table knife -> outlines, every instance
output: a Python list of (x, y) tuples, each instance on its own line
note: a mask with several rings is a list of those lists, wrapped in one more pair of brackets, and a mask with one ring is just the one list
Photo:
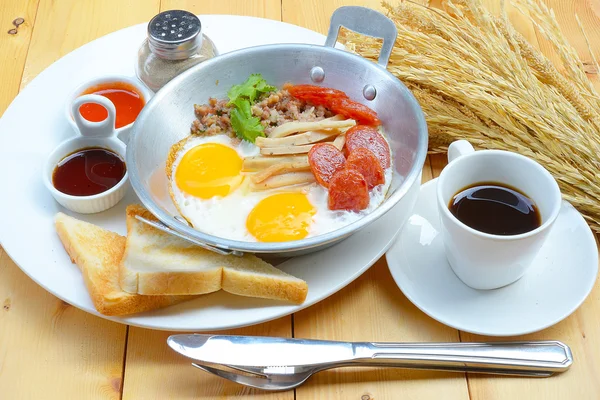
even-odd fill
[(294, 373), (308, 369), (316, 371), (337, 367), (365, 365), (402, 367), (416, 369), (425, 369), (539, 376), (549, 376), (557, 372), (563, 372), (571, 366), (573, 359), (570, 348), (560, 341), (531, 341), (472, 343), (390, 343), (348, 342), (266, 337), (194, 334), (171, 335), (167, 341), (168, 345), (177, 352), (198, 362), (224, 365), (240, 368), (263, 369), (272, 373)]

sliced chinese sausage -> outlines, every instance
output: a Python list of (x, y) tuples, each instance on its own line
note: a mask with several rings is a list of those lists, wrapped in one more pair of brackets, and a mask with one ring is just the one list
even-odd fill
[(329, 183), (328, 206), (329, 210), (336, 210), (359, 211), (368, 207), (370, 199), (367, 183), (362, 174), (353, 168), (345, 168), (336, 172), (331, 178)]
[(347, 97), (345, 93), (336, 89), (326, 88), (310, 85), (296, 85), (287, 88), (290, 94), (297, 99), (307, 101), (317, 105), (322, 105), (328, 107), (330, 102), (334, 99), (339, 97), (343, 98)]
[(293, 96), (300, 99), (305, 98), (311, 98), (320, 97), (329, 99), (336, 97), (347, 97), (344, 92), (336, 89), (328, 88), (321, 87), (312, 85), (295, 85), (287, 88), (289, 93)]
[(379, 160), (371, 150), (362, 147), (354, 150), (350, 153), (346, 162), (346, 167), (355, 169), (363, 175), (367, 183), (369, 190), (376, 186), (385, 183), (385, 176), (383, 168)]
[(345, 147), (347, 154), (351, 154), (355, 150), (359, 148), (366, 148), (372, 151), (379, 160), (384, 170), (390, 167), (390, 150), (387, 142), (377, 129), (370, 126), (358, 125), (349, 129), (346, 133), (346, 138)]
[(381, 124), (381, 122), (378, 118), (376, 112), (363, 104), (356, 102), (348, 98), (337, 97), (330, 100), (327, 105), (333, 112), (355, 120), (361, 124), (373, 126), (377, 126)]
[(333, 174), (344, 167), (346, 160), (342, 152), (332, 144), (328, 143), (320, 143), (313, 146), (308, 153), (308, 158), (309, 164), (317, 182), (325, 187), (329, 187), (329, 182)]
[(368, 107), (352, 100), (342, 91), (335, 89), (322, 87), (311, 85), (296, 85), (294, 86), (286, 86), (286, 88), (292, 96), (298, 99), (311, 102), (316, 105), (322, 105), (328, 108), (335, 113), (340, 114), (348, 118), (357, 120), (361, 124), (376, 126), (380, 125), (381, 123), (377, 116), (377, 113)]

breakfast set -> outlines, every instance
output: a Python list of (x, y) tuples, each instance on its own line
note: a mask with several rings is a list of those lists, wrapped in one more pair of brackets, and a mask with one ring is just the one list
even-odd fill
[[(42, 199), (16, 230), (0, 229), (3, 248), (32, 279), (57, 296), (88, 312), (130, 325), (187, 332), (206, 332), (256, 324), (296, 312), (337, 292), (359, 276), (384, 254), (395, 282), (409, 300), (430, 317), (462, 331), (493, 336), (512, 336), (538, 331), (559, 322), (576, 310), (590, 293), (597, 274), (598, 255), (594, 236), (581, 214), (562, 198), (558, 183), (543, 165), (523, 155), (502, 150), (475, 150), (467, 140), (457, 140), (448, 147), (448, 164), (437, 179), (420, 185), (428, 146), (427, 123), (418, 101), (404, 84), (386, 70), (397, 32), (395, 24), (379, 12), (361, 7), (341, 7), (334, 12), (325, 44), (320, 35), (305, 36), (307, 44), (297, 44), (297, 36), (282, 34), (279, 43), (258, 43), (238, 48), (220, 38), (217, 20), (177, 10), (163, 12), (130, 34), (119, 32), (83, 47), (48, 69), (20, 95), (1, 120), (5, 127), (23, 116), (24, 102), (58, 82), (70, 82), (58, 104), (50, 106), (48, 136), (35, 144), (23, 160), (4, 160), (17, 163), (35, 160), (39, 172), (6, 179), (34, 184), (10, 201), (21, 206)], [(195, 361), (200, 369), (246, 385), (271, 390), (288, 390), (301, 384), (314, 373), (339, 366), (371, 365), (540, 376), (566, 371), (573, 361), (569, 347), (558, 341), (485, 343), (351, 343), (193, 333), (170, 336), (167, 345)], [(111, 59), (95, 64), (110, 71), (80, 80), (69, 79), (66, 63), (88, 62), (92, 50), (110, 49), (118, 41), (128, 56), (137, 46), (136, 59), (120, 57), (121, 71)], [(376, 64), (336, 45), (341, 26), (384, 41)], [(37, 255), (17, 244), (33, 223), (44, 226), (35, 234), (41, 245)], [(222, 370), (216, 364), (268, 378), (249, 378)], [(53, 274), (38, 267), (40, 256), (52, 261)], [(23, 215), (4, 211), (8, 225)], [(24, 139), (12, 138), (15, 148), (27, 148)]]

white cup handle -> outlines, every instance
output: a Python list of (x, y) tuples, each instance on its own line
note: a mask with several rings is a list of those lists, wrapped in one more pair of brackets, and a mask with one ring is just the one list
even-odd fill
[(460, 157), (474, 152), (475, 151), (472, 145), (468, 141), (464, 140), (458, 140), (453, 142), (449, 145), (448, 152), (448, 163), (450, 163), (456, 159)]
[[(114, 104), (106, 97), (94, 94), (88, 94), (76, 98), (73, 102), (71, 110), (72, 115), (81, 135), (85, 137), (109, 137), (115, 135), (115, 128), (116, 110)], [(91, 122), (82, 117), (79, 109), (82, 105), (89, 103), (93, 103), (102, 106), (107, 110), (108, 116), (105, 120), (98, 122)]]

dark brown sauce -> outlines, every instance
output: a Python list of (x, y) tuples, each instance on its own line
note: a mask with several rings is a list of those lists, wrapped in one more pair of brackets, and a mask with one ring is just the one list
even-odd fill
[(516, 189), (502, 184), (487, 182), (483, 182), (464, 188), (452, 197), (449, 206), (450, 212), (459, 220), (468, 226), (481, 232), (498, 235), (516, 235), (531, 231), (541, 226), (541, 216), (534, 202), (524, 194)]
[(77, 151), (67, 156), (60, 161), (54, 170), (52, 179), (54, 187), (61, 192), (69, 195), (78, 196), (86, 196), (95, 195), (107, 191), (119, 183), (124, 176), (126, 171), (125, 162), (116, 154), (109, 150), (102, 148), (85, 148)]

